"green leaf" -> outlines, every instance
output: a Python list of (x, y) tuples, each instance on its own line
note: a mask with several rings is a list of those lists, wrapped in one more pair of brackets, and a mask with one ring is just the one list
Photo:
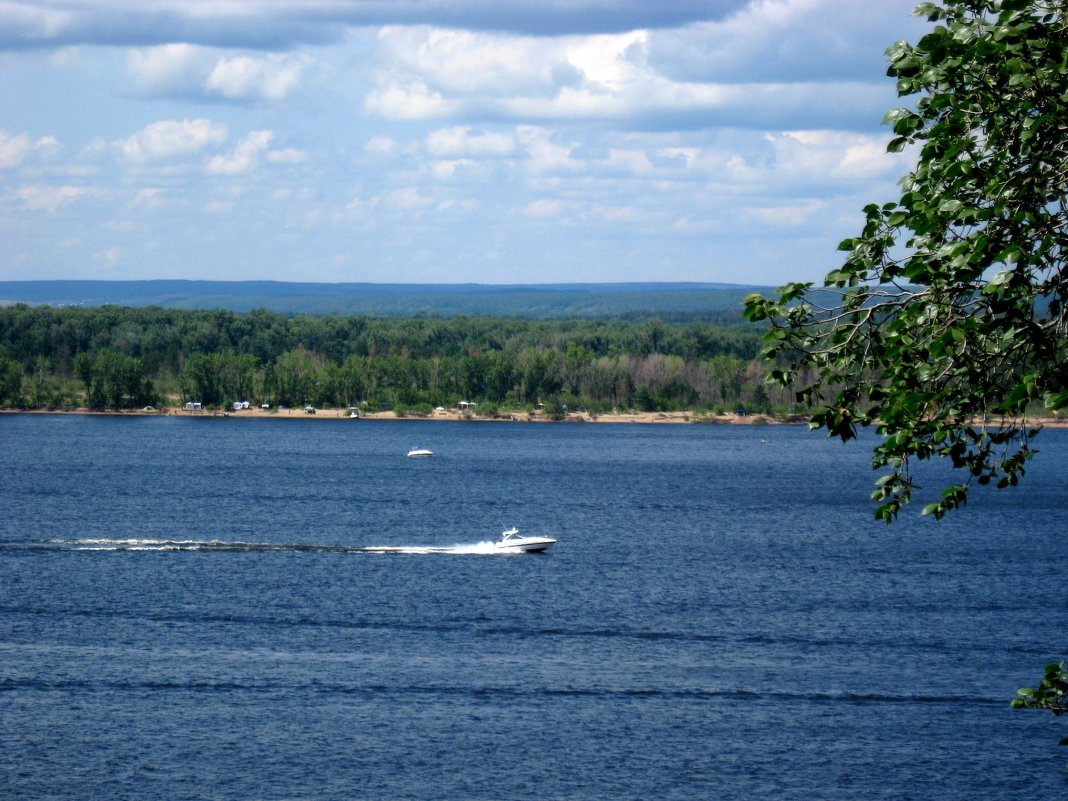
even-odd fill
[(983, 290), (984, 293), (991, 294), (1000, 292), (1012, 279), (1012, 270), (1000, 270), (994, 277), (989, 280)]
[(1018, 262), (1022, 255), (1023, 251), (1018, 245), (1012, 244), (1005, 248), (995, 257), (995, 261), (999, 263), (1014, 264)]
[(925, 505), (920, 514), (926, 516), (934, 515), (937, 519), (941, 519), (944, 513), (942, 510), (942, 505), (939, 501)]
[[(772, 352), (784, 374), (810, 377), (808, 399), (837, 398), (811, 417), (811, 426), (846, 439), (859, 426), (876, 422), (884, 441), (872, 449), (872, 463), (907, 473), (909, 461), (942, 457), (965, 476), (921, 511), (938, 519), (965, 504), (969, 487), (977, 483), (1011, 487), (1021, 481), (1031, 435), (987, 415), (1020, 415), (1041, 398), (1050, 409), (1068, 408), (1068, 345), (1061, 322), (1068, 306), (1068, 273), (1063, 268), (1068, 211), (1064, 203), (1064, 155), (1068, 147), (1068, 47), (1063, 46), (1068, 10), (1064, 3), (1037, 4), (1034, 0), (945, 0), (921, 5), (920, 14), (941, 21), (915, 44), (900, 42), (889, 49), (889, 70), (902, 94), (920, 93), (915, 105), (887, 112), (891, 153), (918, 144), (917, 160), (901, 179), (899, 192), (867, 204), (858, 235), (840, 240), (846, 263), (826, 273), (824, 293), (806, 295), (806, 312), (768, 307), (771, 325), (789, 333)], [(879, 478), (872, 491), (878, 520), (892, 521), (910, 498), (904, 477)], [(976, 419), (993, 420), (987, 430), (970, 425)]]
[(1047, 393), (1044, 397), (1044, 404), (1047, 409), (1056, 411), (1068, 405), (1068, 390)]

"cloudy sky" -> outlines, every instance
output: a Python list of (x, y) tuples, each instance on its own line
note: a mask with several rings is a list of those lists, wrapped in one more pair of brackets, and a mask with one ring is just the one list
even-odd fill
[(883, 51), (897, 39), (916, 39), (928, 24), (912, 16), (910, 0), (0, 0), (0, 279), (169, 278), (458, 283), (515, 283), (671, 280), (769, 284), (820, 278), (837, 264), (836, 242), (859, 231), (865, 203), (889, 200), (908, 163), (885, 153), (884, 112), (899, 105)]

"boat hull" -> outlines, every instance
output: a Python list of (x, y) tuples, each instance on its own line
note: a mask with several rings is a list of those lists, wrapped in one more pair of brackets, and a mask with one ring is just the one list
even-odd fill
[(529, 537), (509, 540), (495, 543), (496, 552), (507, 553), (534, 553), (543, 552), (556, 542), (556, 539)]

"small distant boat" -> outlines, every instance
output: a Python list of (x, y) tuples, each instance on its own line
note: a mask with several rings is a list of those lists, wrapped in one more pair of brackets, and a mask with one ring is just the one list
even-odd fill
[(407, 454), (408, 457), (416, 458), (417, 457), (428, 457), (433, 456), (433, 452), (431, 450), (423, 448), (412, 448)]
[(499, 552), (512, 553), (524, 553), (543, 552), (556, 542), (555, 539), (540, 537), (524, 537), (519, 535), (519, 530), (514, 527), (503, 532), (498, 539), (494, 541), (495, 550)]

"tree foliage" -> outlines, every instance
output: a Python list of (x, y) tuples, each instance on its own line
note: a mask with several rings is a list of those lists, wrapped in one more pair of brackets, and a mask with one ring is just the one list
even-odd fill
[(754, 295), (745, 300), (747, 319), (771, 321), (765, 355), (788, 361), (787, 368), (772, 371), (770, 379), (793, 387), (800, 402), (817, 408), (811, 424), (848, 441), (860, 426), (875, 425), (883, 436), (874, 450), (873, 467), (890, 469), (875, 484), (876, 516), (890, 523), (910, 500), (915, 485), (909, 461), (945, 457), (964, 475), (922, 511), (938, 518), (966, 502), (972, 484), (1016, 485), (1033, 451), (1029, 411), (1042, 404), (1051, 411), (1068, 405), (1068, 277), (1065, 272), (1068, 219), (1068, 44), (1064, 0), (949, 0), (923, 4), (916, 10), (935, 25), (917, 44), (897, 43), (887, 53), (900, 96), (917, 97), (914, 107), (891, 111), (884, 120), (894, 129), (888, 150), (916, 152), (916, 166), (902, 179), (899, 199), (866, 207), (862, 233), (840, 243), (846, 261), (827, 275), (821, 289), (807, 283), (787, 284), (772, 299)]
[[(1013, 708), (1029, 708), (1048, 709), (1055, 715), (1061, 715), (1068, 711), (1068, 672), (1065, 668), (1065, 662), (1047, 664), (1045, 668), (1043, 679), (1037, 688), (1021, 688), (1012, 703)], [(1063, 745), (1068, 745), (1068, 736), (1059, 741)]]
[(21, 365), (17, 362), (0, 355), (0, 404), (15, 406), (22, 405), (22, 386), (23, 370)]
[[(483, 408), (518, 407), (555, 402), (595, 412), (615, 408), (653, 410), (767, 409), (785, 405), (786, 393), (765, 393), (758, 364), (762, 330), (752, 325), (612, 319), (542, 320), (479, 317), (399, 319), (277, 314), (263, 310), (246, 313), (120, 307), (58, 308), (17, 305), (0, 309), (0, 404), (12, 406), (68, 406), (132, 407), (151, 391), (134, 391), (132, 383), (116, 396), (122, 366), (139, 365), (140, 375), (160, 392), (217, 406), (243, 400), (290, 405), (343, 406), (367, 402), (377, 408), (431, 408), (468, 399)], [(78, 378), (86, 391), (77, 400), (63, 391), (68, 377)]]
[(75, 359), (75, 369), (85, 386), (87, 406), (92, 409), (128, 409), (137, 408), (156, 402), (156, 396), (152, 383), (144, 374), (144, 366), (141, 360), (110, 350), (101, 350), (93, 360), (85, 354), (79, 354)]

